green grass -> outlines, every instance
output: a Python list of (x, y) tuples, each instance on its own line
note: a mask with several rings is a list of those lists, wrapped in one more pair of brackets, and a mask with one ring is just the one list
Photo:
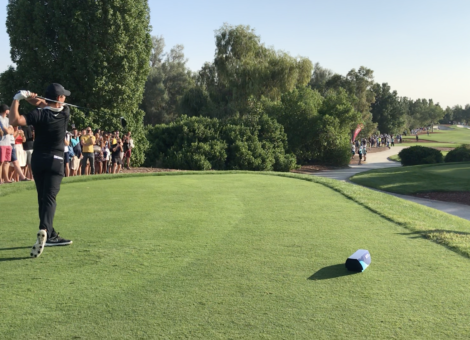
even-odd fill
[(388, 168), (368, 171), (357, 174), (350, 179), (353, 182), (365, 186), (375, 188), (380, 190), (402, 194), (411, 194), (423, 192), (442, 191), (470, 191), (470, 163), (451, 163), (393, 168)]
[[(291, 174), (212, 173), (183, 173), (115, 178), (109, 181), (110, 176), (66, 180), (59, 195), (55, 224), (60, 232), (75, 241), (71, 246), (46, 250), (38, 260), (26, 258), (34, 239), (37, 222), (37, 203), (30, 183), (0, 187), (2, 213), (0, 253), (0, 289), (0, 339), (145, 339), (238, 339), (414, 339), (467, 338), (470, 333), (470, 293), (466, 285), (470, 278), (470, 222), (358, 186), (322, 178)], [(363, 274), (349, 275), (344, 268), (345, 259), (359, 248), (369, 249), (372, 257), (372, 265)]]
[(416, 146), (423, 146), (433, 148), (455, 148), (463, 144), (453, 143), (444, 143), (446, 142), (436, 143), (427, 142), (425, 143), (407, 143), (395, 144), (398, 146), (403, 146), (407, 147)]
[[(387, 159), (394, 161), (399, 162), (401, 162), (401, 159), (398, 154), (396, 155), (391, 156)], [(448, 151), (441, 151), (441, 152), (444, 158), (448, 153)]]
[[(470, 129), (462, 128), (452, 128), (452, 130), (433, 130), (438, 133), (434, 133), (429, 135), (424, 134), (419, 136), (419, 140), (428, 140), (440, 142), (459, 144), (470, 144)], [(415, 140), (415, 134), (410, 136), (403, 136), (404, 139), (408, 139)]]

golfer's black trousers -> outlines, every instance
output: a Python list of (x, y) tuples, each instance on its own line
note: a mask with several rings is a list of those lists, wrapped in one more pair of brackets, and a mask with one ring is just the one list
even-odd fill
[(59, 192), (62, 179), (64, 176), (64, 166), (63, 153), (61, 156), (52, 154), (48, 154), (33, 152), (32, 157), (32, 170), (38, 195), (39, 213), (40, 222), (39, 229), (47, 229), (48, 238), (55, 237), (57, 234), (52, 226), (56, 208), (56, 197)]

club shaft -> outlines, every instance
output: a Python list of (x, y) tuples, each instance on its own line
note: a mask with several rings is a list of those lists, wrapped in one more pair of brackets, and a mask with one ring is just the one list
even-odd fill
[(69, 103), (61, 102), (54, 100), (39, 96), (36, 96), (36, 98), (44, 99), (45, 100), (51, 102), (59, 103), (65, 105), (74, 107), (79, 108), (86, 109), (79, 106), (75, 105)]

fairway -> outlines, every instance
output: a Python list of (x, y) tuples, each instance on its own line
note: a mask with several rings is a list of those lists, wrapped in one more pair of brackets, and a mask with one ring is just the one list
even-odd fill
[(353, 182), (361, 185), (395, 193), (404, 194), (411, 194), (423, 192), (442, 191), (470, 191), (470, 163), (466, 162), (464, 163), (437, 164), (377, 169), (364, 172), (357, 174), (349, 179)]
[[(39, 259), (28, 259), (38, 223), (35, 191), (21, 191), (0, 197), (2, 212), (0, 255), (0, 287), (1, 339), (317, 339), (439, 339), (443, 338), (464, 339), (470, 337), (470, 259), (420, 236), (327, 187), (298, 176), (285, 177), (257, 174), (215, 174), (147, 176), (72, 183), (66, 181), (59, 194), (55, 226), (62, 235), (73, 240), (74, 244), (67, 247), (47, 248)], [(359, 248), (370, 250), (373, 264), (363, 273), (351, 275), (344, 269), (345, 259)], [(470, 232), (469, 224), (450, 217), (446, 226), (451, 229), (458, 225)], [(371, 196), (386, 200), (389, 196), (374, 192)], [(352, 190), (368, 190), (358, 187)]]
[[(448, 143), (465, 144), (470, 144), (470, 129), (462, 128), (453, 128), (450, 130), (439, 130), (435, 129), (434, 131), (437, 132), (429, 135), (423, 134), (419, 135), (419, 140), (428, 140), (432, 141)], [(415, 135), (411, 135), (407, 136), (403, 136), (403, 139), (411, 140), (415, 141)], [(423, 146), (429, 146), (425, 145)]]
[(453, 164), (427, 167), (423, 168), (423, 171), (439, 176), (445, 177), (446, 179), (450, 178), (456, 180), (454, 179), (470, 180), (470, 165), (467, 163), (464, 164)]

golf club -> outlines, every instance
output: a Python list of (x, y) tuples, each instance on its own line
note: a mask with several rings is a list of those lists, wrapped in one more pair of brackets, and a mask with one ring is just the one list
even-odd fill
[[(98, 111), (96, 110), (95, 110), (78, 106), (73, 104), (62, 102), (39, 96), (36, 96), (36, 98), (38, 98), (46, 100), (46, 101), (58, 103), (69, 106), (84, 110), (91, 111)], [(120, 117), (120, 122), (122, 127), (125, 128), (127, 127), (127, 122), (125, 118), (124, 117)]]

